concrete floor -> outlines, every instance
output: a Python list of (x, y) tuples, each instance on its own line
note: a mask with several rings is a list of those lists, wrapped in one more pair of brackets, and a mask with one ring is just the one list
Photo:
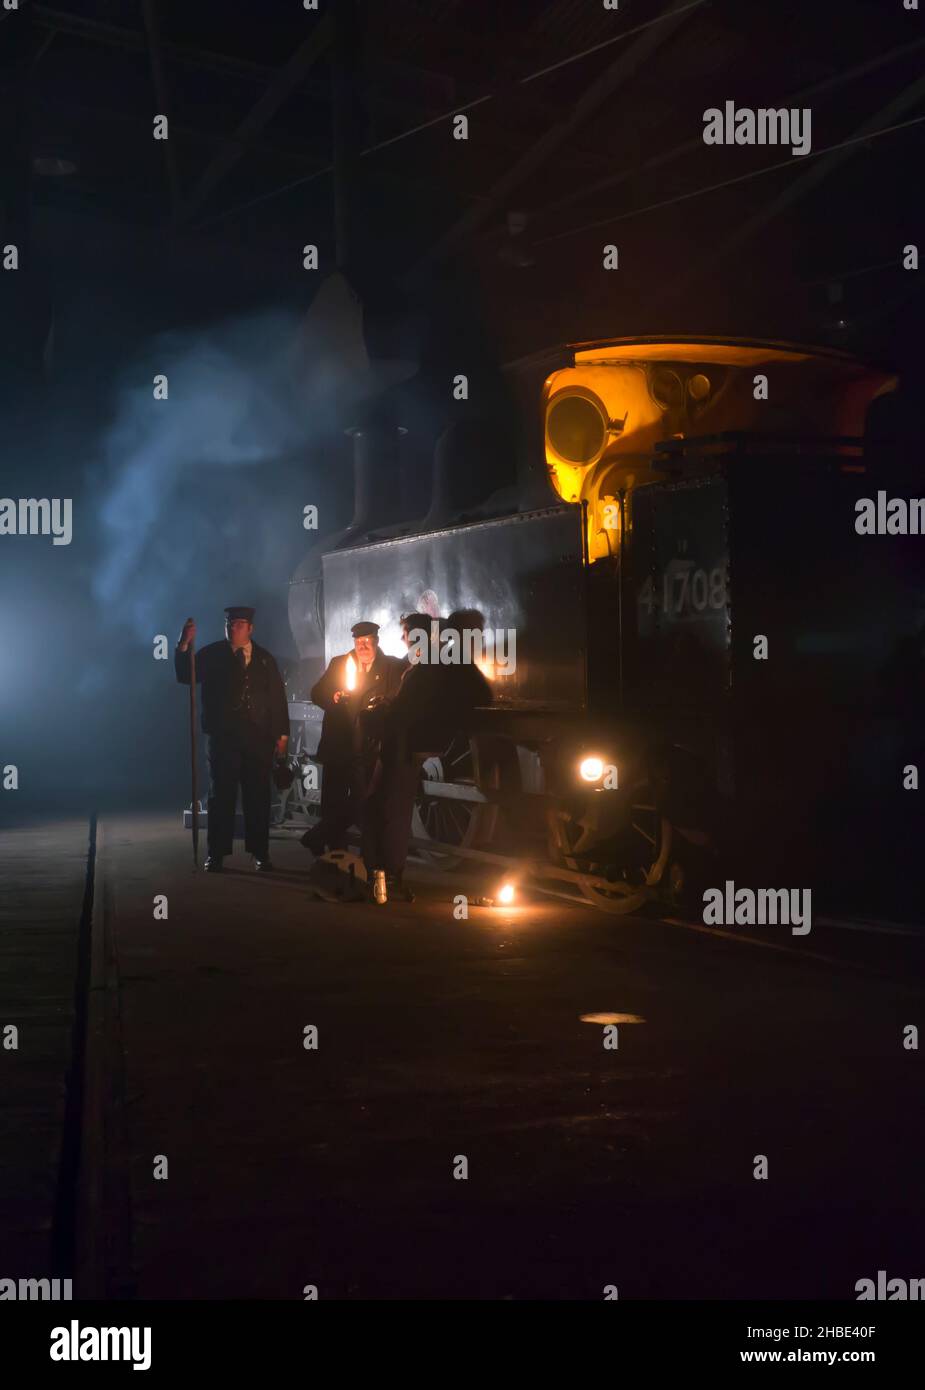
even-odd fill
[[(172, 817), (109, 817), (101, 827), (98, 886), (117, 960), (122, 1059), (107, 1059), (126, 1137), (125, 1155), (101, 1152), (111, 1183), (126, 1185), (131, 1205), (110, 1244), (126, 1252), (117, 1282), (141, 1298), (300, 1298), (309, 1284), (324, 1298), (600, 1299), (612, 1283), (622, 1298), (854, 1298), (854, 1282), (884, 1268), (893, 1276), (922, 1276), (922, 1053), (902, 1049), (903, 1025), (923, 1022), (920, 938), (821, 928), (799, 941), (782, 928), (763, 933), (769, 950), (653, 920), (613, 918), (541, 898), (511, 909), (472, 908), (467, 922), (453, 918), (452, 895), (480, 889), (463, 875), (430, 876), (413, 905), (349, 906), (313, 901), (306, 889), (308, 856), (292, 837), (273, 841), (276, 876), (255, 876), (242, 852), (222, 878), (191, 873), (189, 843)], [(640, 1017), (619, 1027), (619, 1050), (604, 1051), (602, 1025), (581, 1018), (600, 1011)], [(319, 1029), (318, 1051), (302, 1047), (307, 1024)], [(752, 1177), (758, 1154), (768, 1156), (769, 1180)], [(168, 920), (154, 920), (153, 900), (167, 895)], [(168, 1159), (167, 1180), (153, 1177), (158, 1154)], [(468, 1179), (453, 1178), (459, 1155), (468, 1159)]]
[[(65, 1109), (65, 1084), (71, 1053), (78, 926), (84, 890), (88, 843), (88, 822), (84, 819), (3, 829), (0, 844), (0, 1148), (0, 1277), (40, 1277), (49, 1274), (51, 1232)], [(12, 1049), (4, 1043), (8, 1024), (18, 1028), (18, 1048)]]

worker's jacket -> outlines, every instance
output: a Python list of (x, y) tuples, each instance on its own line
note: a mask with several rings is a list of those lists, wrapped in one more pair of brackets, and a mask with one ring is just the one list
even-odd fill
[[(357, 716), (373, 696), (389, 699), (397, 692), (406, 667), (401, 660), (377, 650), (373, 663), (365, 670), (358, 664), (354, 653), (335, 656), (311, 691), (311, 701), (324, 710), (322, 733), (316, 757), (322, 763), (346, 763), (364, 752), (365, 730), (358, 724)], [(334, 703), (335, 691), (347, 691), (347, 660), (352, 654), (356, 663), (356, 688)]]
[(404, 760), (416, 753), (430, 752), (441, 753), (448, 748), (455, 735), (468, 732), (474, 709), (492, 704), (491, 684), (478, 668), (471, 664), (416, 663), (407, 668), (396, 695), (381, 712), (381, 736), (384, 756)]
[[(289, 713), (285, 687), (275, 660), (270, 652), (253, 642), (250, 666), (241, 667), (228, 640), (208, 644), (196, 653), (196, 681), (201, 684), (201, 724), (205, 733), (214, 736), (253, 725), (270, 741), (289, 735)], [(190, 652), (174, 649), (176, 678), (179, 682), (189, 686), (191, 673)]]

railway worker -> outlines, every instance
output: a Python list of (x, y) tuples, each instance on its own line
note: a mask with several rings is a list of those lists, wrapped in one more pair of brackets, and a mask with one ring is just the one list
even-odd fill
[(415, 612), (401, 616), (401, 630), (402, 640), (408, 651), (406, 655), (402, 660), (403, 674), (419, 659), (419, 648), (422, 643), (429, 643), (433, 624), (439, 621), (428, 614)]
[[(475, 662), (477, 654), (481, 654), (485, 618), (477, 609), (461, 609), (450, 613), (445, 625), (452, 636), (450, 651), (450, 663), (447, 667), (448, 699), (454, 718), (459, 721), (459, 727), (466, 731), (473, 709), (492, 703), (492, 692), (490, 682)], [(458, 662), (452, 658), (458, 654)]]
[[(285, 688), (273, 655), (252, 640), (254, 608), (229, 606), (225, 610), (225, 640), (207, 645), (196, 656), (196, 681), (202, 685), (202, 727), (207, 736), (210, 777), (207, 832), (208, 854), (204, 868), (209, 872), (221, 872), (224, 857), (232, 852), (237, 789), (241, 787), (245, 832), (245, 849), (254, 856), (257, 871), (270, 872), (269, 843), (271, 772), (274, 754), (284, 757), (289, 739), (289, 714)], [(191, 677), (190, 645), (195, 641), (196, 625), (191, 617), (185, 622), (175, 653), (176, 680), (189, 686)]]
[[(379, 651), (378, 624), (361, 620), (350, 629), (354, 640), (353, 651), (333, 658), (324, 673), (311, 691), (311, 701), (324, 710), (321, 738), (316, 756), (323, 766), (320, 822), (302, 836), (301, 843), (316, 855), (328, 850), (346, 849), (349, 827), (359, 820), (378, 751), (357, 716), (370, 701), (389, 698), (397, 692), (404, 670), (403, 661)], [(353, 661), (352, 680), (348, 667)]]
[(382, 749), (364, 816), (363, 859), (370, 879), (379, 867), (385, 871), (388, 896), (411, 898), (403, 884), (403, 873), (409, 845), (412, 815), (424, 756), (444, 752), (456, 734), (467, 729), (474, 707), (491, 703), (491, 686), (481, 672), (469, 663), (449, 664), (433, 658), (445, 649), (451, 657), (455, 643), (462, 643), (462, 632), (452, 625), (464, 617), (470, 627), (483, 627), (483, 618), (474, 610), (466, 610), (437, 621), (439, 642), (431, 644), (432, 618), (417, 614), (408, 628), (409, 660), (413, 655), (396, 696), (368, 718), (377, 717)]

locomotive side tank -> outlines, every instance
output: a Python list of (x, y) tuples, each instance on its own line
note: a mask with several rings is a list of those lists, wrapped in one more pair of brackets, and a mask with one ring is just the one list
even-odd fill
[[(488, 669), (495, 699), (470, 729), (426, 760), (414, 825), (416, 839), (436, 862), (455, 863), (463, 853), (514, 857), (549, 890), (581, 895), (610, 912), (632, 911), (654, 893), (682, 894), (709, 862), (760, 841), (792, 850), (794, 836), (778, 836), (780, 807), (801, 794), (768, 758), (755, 758), (755, 731), (770, 708), (795, 707), (777, 744), (808, 760), (802, 784), (805, 815), (823, 791), (834, 750), (793, 736), (811, 703), (825, 704), (821, 666), (832, 665), (834, 609), (813, 602), (816, 537), (834, 590), (857, 562), (850, 543), (835, 541), (860, 470), (875, 466), (862, 446), (866, 408), (896, 380), (840, 352), (742, 340), (652, 338), (585, 343), (513, 364), (508, 375), (525, 413), (514, 492), (497, 493), (436, 527), (400, 527), (357, 534), (322, 557), (325, 656), (343, 649), (358, 612), (382, 624), (382, 647), (397, 654), (401, 612), (479, 608), (491, 633), (506, 635), (509, 660)], [(877, 580), (897, 631), (908, 635), (921, 594), (919, 584)], [(763, 624), (777, 635), (763, 688), (748, 646)], [(771, 617), (759, 598), (777, 583), (786, 554), (790, 579)]]

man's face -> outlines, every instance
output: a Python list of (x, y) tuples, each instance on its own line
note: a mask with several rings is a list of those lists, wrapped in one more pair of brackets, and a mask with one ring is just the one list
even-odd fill
[(252, 624), (246, 620), (238, 618), (239, 619), (228, 619), (225, 626), (226, 636), (233, 649), (237, 650), (246, 646), (250, 639), (253, 628)]
[(426, 644), (427, 638), (426, 632), (417, 626), (410, 629), (406, 623), (402, 625), (402, 639), (408, 650), (408, 659), (413, 665), (421, 660), (422, 647)]
[(370, 635), (362, 635), (354, 638), (354, 646), (359, 664), (363, 666), (369, 666), (373, 662), (378, 644), (378, 638)]

